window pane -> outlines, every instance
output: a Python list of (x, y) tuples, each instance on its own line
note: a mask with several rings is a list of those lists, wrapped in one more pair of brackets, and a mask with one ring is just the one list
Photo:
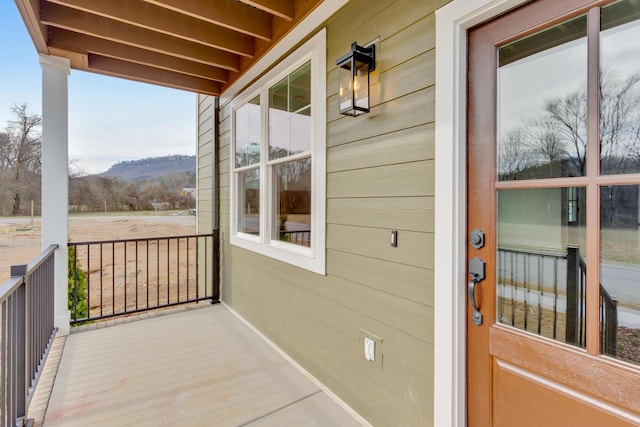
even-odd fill
[(260, 223), (260, 178), (259, 167), (254, 169), (246, 170), (237, 173), (238, 179), (238, 232), (259, 235)]
[(259, 95), (239, 108), (235, 112), (235, 149), (236, 167), (246, 166), (259, 163), (260, 159), (260, 146), (261, 132), (260, 109), (260, 102)]
[(497, 140), (498, 180), (513, 180), (575, 176), (584, 176), (586, 171), (586, 96), (587, 62), (586, 16), (581, 16), (499, 48), (497, 108)]
[(276, 232), (273, 238), (279, 240), (305, 246), (311, 246), (311, 158), (275, 165), (275, 199), (277, 204), (274, 218), (276, 222), (274, 229)]
[(269, 93), (269, 159), (273, 160), (308, 151), (311, 147), (311, 79), (311, 63), (307, 63), (270, 88)]
[(640, 365), (640, 280), (640, 233), (639, 186), (635, 185), (605, 187), (600, 188), (600, 234), (601, 244), (600, 255), (601, 259), (600, 272), (600, 344), (601, 352)]
[(640, 5), (635, 1), (624, 0), (617, 2), (602, 9), (601, 16), (601, 95), (600, 104), (601, 174), (636, 173), (640, 172), (640, 46)]
[(584, 261), (586, 236), (585, 227), (585, 187), (569, 188), (502, 190), (498, 191), (498, 242), (496, 272), (496, 294), (497, 320), (501, 323), (546, 337), (585, 348), (585, 321), (586, 265)]

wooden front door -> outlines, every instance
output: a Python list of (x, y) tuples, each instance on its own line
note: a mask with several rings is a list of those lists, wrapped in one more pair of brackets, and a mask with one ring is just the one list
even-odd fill
[[(640, 2), (636, 0), (605, 1), (573, 0), (537, 0), (469, 31), (468, 106), (468, 260), (478, 280), (469, 284), (467, 302), (467, 401), (469, 426), (601, 426), (640, 425)], [(485, 233), (483, 237), (471, 238), (473, 229)], [(474, 298), (483, 319), (471, 305)]]

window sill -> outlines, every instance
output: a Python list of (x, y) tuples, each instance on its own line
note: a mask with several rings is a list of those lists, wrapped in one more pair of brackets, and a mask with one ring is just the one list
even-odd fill
[(326, 274), (325, 256), (324, 251), (314, 256), (312, 248), (302, 247), (298, 247), (297, 245), (280, 242), (275, 242), (271, 244), (263, 244), (243, 237), (238, 235), (231, 235), (230, 240), (231, 245), (245, 249), (306, 270), (322, 275)]

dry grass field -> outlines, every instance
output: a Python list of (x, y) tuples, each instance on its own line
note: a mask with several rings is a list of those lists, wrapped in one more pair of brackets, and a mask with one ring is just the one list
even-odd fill
[[(195, 234), (195, 216), (190, 216), (185, 213), (178, 215), (179, 212), (167, 212), (160, 215), (152, 213), (138, 213), (134, 215), (119, 214), (107, 215), (85, 215), (71, 216), (69, 220), (69, 237), (71, 241), (87, 241), (161, 237)], [(27, 263), (41, 252), (41, 224), (39, 219), (35, 219), (32, 226), (31, 218), (20, 218), (6, 217), (0, 219), (0, 284), (10, 276), (10, 265)]]

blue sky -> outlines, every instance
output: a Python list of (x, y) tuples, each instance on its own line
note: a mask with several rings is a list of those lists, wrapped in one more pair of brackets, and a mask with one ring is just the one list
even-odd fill
[[(74, 70), (69, 77), (69, 155), (77, 167), (88, 173), (100, 173), (118, 161), (175, 154), (194, 154), (196, 147), (195, 111), (196, 105), (196, 94)], [(41, 70), (37, 53), (13, 1), (1, 0), (0, 5), (0, 113), (0, 131), (5, 129), (7, 121), (11, 119), (11, 106), (18, 103), (26, 103), (30, 112), (41, 115)]]

